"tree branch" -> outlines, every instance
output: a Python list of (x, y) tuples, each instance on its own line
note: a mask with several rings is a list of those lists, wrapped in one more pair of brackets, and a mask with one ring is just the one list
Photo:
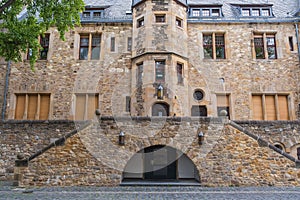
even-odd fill
[(0, 12), (1, 14), (4, 10), (6, 8), (12, 5), (15, 1), (16, 0), (8, 0), (4, 5), (0, 7)]

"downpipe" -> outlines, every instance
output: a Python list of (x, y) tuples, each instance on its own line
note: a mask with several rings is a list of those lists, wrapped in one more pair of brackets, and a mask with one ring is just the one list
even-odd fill
[(5, 80), (4, 95), (3, 102), (2, 113), (2, 117), (1, 118), (3, 122), (5, 120), (5, 116), (7, 103), (7, 95), (8, 91), (9, 79), (11, 68), (11, 62), (10, 59), (7, 63), (7, 67)]

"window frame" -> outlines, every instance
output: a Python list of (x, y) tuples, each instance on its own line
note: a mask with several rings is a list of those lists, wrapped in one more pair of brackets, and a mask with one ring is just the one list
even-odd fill
[[(39, 60), (48, 60), (48, 56), (50, 43), (50, 33), (45, 33), (44, 36), (40, 36), (40, 44), (42, 48), (41, 50), (40, 48), (39, 55), (40, 53)], [(46, 54), (43, 58), (42, 54), (43, 52), (47, 52), (44, 54)]]
[[(158, 59), (159, 60), (155, 60), (155, 83), (165, 83), (166, 79), (165, 81), (166, 75), (166, 60), (162, 60)], [(159, 75), (162, 74), (162, 78), (158, 78), (158, 74)]]
[[(81, 61), (88, 60), (86, 61), (93, 60), (100, 60), (101, 56), (101, 52), (102, 34), (100, 33), (79, 33), (79, 43), (78, 56), (78, 60), (83, 60)], [(87, 49), (87, 58), (85, 59), (84, 60), (81, 56), (81, 49), (82, 49), (85, 48)], [(99, 48), (99, 54), (95, 59), (93, 52), (93, 51), (95, 48)], [(84, 38), (88, 38), (88, 44), (86, 45), (82, 45), (82, 41), (80, 41)], [(99, 40), (99, 44), (97, 45), (93, 42), (94, 38), (100, 38)], [(96, 36), (98, 37), (95, 37)]]
[[(100, 97), (99, 93), (75, 93), (73, 94), (74, 98), (74, 108), (73, 106), (74, 114), (74, 120), (79, 121), (90, 120), (89, 113), (90, 115), (89, 110), (90, 106), (89, 101), (89, 96), (94, 96), (96, 101), (92, 103), (96, 103), (95, 110), (98, 109), (99, 109), (99, 97)], [(85, 96), (85, 104), (83, 105), (81, 105), (85, 107), (84, 108), (83, 119), (78, 119), (77, 110), (77, 104), (78, 96)], [(94, 111), (93, 113), (95, 113)]]
[(144, 17), (139, 17), (141, 18), (137, 19), (137, 28), (144, 27), (145, 25)]
[[(202, 39), (203, 57), (205, 59), (219, 60), (223, 60), (227, 59), (226, 48), (226, 33), (224, 32), (203, 32), (202, 35)], [(221, 36), (223, 40), (223, 44), (218, 44), (216, 38)], [(205, 37), (210, 37), (211, 39), (211, 43), (205, 43)], [(218, 49), (223, 49), (223, 51), (222, 56), (219, 56)], [(210, 49), (210, 56), (208, 57), (205, 55), (209, 55), (206, 52), (207, 49)]]
[[(254, 32), (253, 35), (253, 58), (257, 60), (274, 60), (278, 59), (278, 55), (277, 48), (278, 47), (277, 42), (277, 33), (271, 32)], [(263, 53), (261, 57), (258, 57), (257, 49), (260, 48), (261, 48)], [(269, 44), (268, 39), (269, 39), (272, 38), (273, 40), (273, 44)], [(269, 53), (271, 48), (275, 49), (273, 50), (274, 54), (271, 54)], [(256, 42), (259, 38), (261, 40), (260, 45)], [(274, 55), (274, 57), (271, 57), (271, 55)]]
[[(221, 6), (219, 7), (194, 7), (190, 8), (189, 17), (196, 18), (214, 18), (223, 17), (222, 11), (222, 7)], [(215, 15), (213, 14), (215, 10), (218, 10), (218, 15)], [(204, 15), (205, 11), (206, 13), (208, 10), (208, 15)], [(194, 14), (198, 13), (197, 14), (197, 15)]]
[[(15, 97), (15, 99), (14, 114), (13, 119), (17, 120), (49, 120), (50, 118), (51, 109), (52, 101), (51, 99), (52, 97), (51, 93), (47, 92), (40, 92), (34, 93), (34, 92), (32, 93), (14, 93)], [(41, 115), (42, 107), (41, 109), (42, 100), (41, 102), (42, 96), (47, 96), (49, 100), (48, 105), (48, 113), (47, 118), (43, 119), (41, 119)], [(29, 116), (28, 116), (30, 100), (30, 96), (37, 96), (35, 107), (35, 110), (34, 119), (28, 119)], [(16, 118), (17, 114), (18, 103), (18, 96), (22, 96), (20, 95), (25, 96), (24, 105), (24, 110), (22, 111), (23, 117), (20, 118), (22, 119), (17, 118), (19, 119)]]
[(160, 13), (158, 14), (154, 14), (155, 18), (155, 23), (159, 23), (158, 24), (162, 23), (166, 23), (166, 14), (164, 13)]
[[(251, 119), (254, 120), (271, 120), (269, 119), (268, 118), (267, 111), (266, 96), (275, 98), (274, 99), (274, 105), (275, 111), (274, 109), (276, 119), (274, 120), (292, 120), (292, 113), (290, 112), (291, 108), (290, 102), (291, 104), (290, 95), (291, 94), (283, 93), (252, 93), (251, 96), (251, 110), (252, 114)], [(253, 100), (253, 96), (258, 96), (262, 99), (261, 100), (262, 119), (254, 119), (254, 111)], [(282, 114), (280, 111), (279, 97), (284, 97), (286, 98), (287, 108), (287, 114), (288, 119), (280, 119), (280, 115)]]
[(177, 62), (176, 65), (176, 70), (177, 80), (177, 84), (181, 84), (181, 86), (184, 82), (184, 64), (179, 62)]
[[(272, 6), (251, 6), (253, 7), (249, 6), (241, 6), (240, 9), (240, 16), (243, 17), (251, 17), (253, 18), (260, 17), (264, 18), (269, 17), (274, 17), (273, 14), (272, 10)], [(242, 13), (247, 13), (243, 11), (249, 11), (249, 15), (245, 15)], [(254, 15), (254, 11), (258, 11), (258, 15)], [(268, 11), (268, 15), (264, 15), (265, 11)]]

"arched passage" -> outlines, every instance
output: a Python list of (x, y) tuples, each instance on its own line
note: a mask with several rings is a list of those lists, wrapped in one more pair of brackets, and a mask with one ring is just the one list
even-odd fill
[(153, 103), (152, 110), (152, 116), (169, 116), (169, 105), (165, 103), (155, 103), (154, 105)]
[(145, 148), (133, 155), (126, 165), (123, 172), (123, 176), (122, 183), (126, 182), (130, 182), (137, 181), (136, 183), (154, 181), (158, 183), (173, 182), (198, 183), (200, 180), (198, 171), (192, 160), (180, 151), (174, 148), (168, 146), (160, 145), (156, 145)]

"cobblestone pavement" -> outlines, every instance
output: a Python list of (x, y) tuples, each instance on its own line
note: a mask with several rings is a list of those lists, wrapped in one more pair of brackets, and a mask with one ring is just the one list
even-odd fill
[(236, 199), (243, 200), (257, 200), (255, 199), (264, 200), (266, 199), (271, 200), (300, 200), (300, 188), (292, 187), (243, 187), (237, 188), (233, 187), (227, 188), (216, 188), (194, 187), (181, 187), (177, 186), (171, 187), (126, 187), (69, 187), (35, 188), (17, 188), (6, 186), (0, 186), (0, 199), (10, 200), (13, 199), (38, 199), (49, 200), (58, 199), (71, 200), (94, 199), (114, 199), (122, 199), (127, 200), (134, 199), (139, 200), (143, 199), (160, 200), (168, 199), (172, 200), (176, 199), (185, 200), (214, 199), (212, 200), (221, 199), (232, 200)]

